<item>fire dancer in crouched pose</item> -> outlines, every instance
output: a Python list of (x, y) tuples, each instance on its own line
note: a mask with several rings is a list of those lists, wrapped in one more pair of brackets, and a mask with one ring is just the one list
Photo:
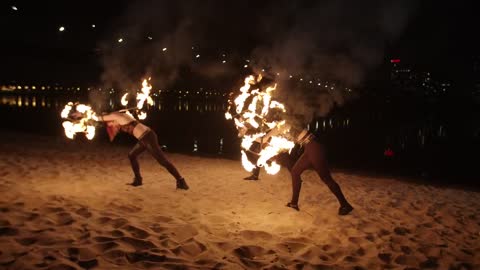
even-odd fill
[(129, 114), (120, 112), (114, 112), (97, 117), (99, 121), (106, 122), (108, 134), (111, 142), (118, 132), (122, 131), (131, 135), (138, 139), (137, 143), (129, 153), (128, 155), (134, 175), (134, 179), (131, 185), (136, 186), (142, 185), (142, 178), (137, 157), (146, 150), (154, 157), (161, 166), (165, 167), (168, 171), (176, 180), (176, 188), (181, 189), (188, 190), (189, 188), (184, 178), (180, 174), (176, 168), (165, 156), (158, 143), (157, 135), (154, 130), (138, 121)]
[(294, 209), (299, 210), (298, 203), (302, 182), (301, 175), (304, 171), (312, 167), (317, 173), (321, 179), (328, 187), (337, 199), (340, 205), (338, 212), (339, 215), (346, 215), (354, 209), (346, 199), (339, 185), (332, 177), (327, 163), (325, 149), (324, 145), (320, 142), (320, 138), (306, 130), (301, 131), (296, 140), (297, 144), (295, 148), (299, 147), (304, 149), (303, 153), (290, 170), (292, 181), (292, 197), (290, 202), (286, 206)]

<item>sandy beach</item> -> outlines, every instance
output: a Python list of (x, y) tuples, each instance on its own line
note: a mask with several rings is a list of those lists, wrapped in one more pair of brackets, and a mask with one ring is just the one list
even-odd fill
[(290, 177), (286, 169), (273, 176), (262, 173), (260, 181), (247, 181), (241, 179), (249, 174), (243, 170), (239, 161), (168, 153), (167, 155), (185, 177), (190, 187), (189, 191), (175, 190), (175, 180), (146, 153), (141, 156), (140, 163), (145, 185), (138, 187), (125, 185), (133, 179), (127, 156), (130, 147), (113, 143), (109, 144), (69, 141), (64, 138), (42, 137), (16, 133), (2, 133), (0, 137), (0, 269), (301, 269), (480, 269), (480, 193), (460, 189), (444, 188), (387, 178), (369, 177), (339, 172), (333, 174), (355, 209), (349, 216), (337, 216), (338, 205), (334, 197), (313, 171), (304, 172), (299, 212), (284, 206), (290, 199)]

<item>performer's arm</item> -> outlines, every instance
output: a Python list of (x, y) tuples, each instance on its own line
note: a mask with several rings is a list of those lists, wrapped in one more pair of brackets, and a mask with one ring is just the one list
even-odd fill
[(97, 117), (98, 119), (98, 121), (104, 122), (115, 121), (117, 118), (117, 116), (113, 114), (104, 114), (106, 115), (101, 115)]

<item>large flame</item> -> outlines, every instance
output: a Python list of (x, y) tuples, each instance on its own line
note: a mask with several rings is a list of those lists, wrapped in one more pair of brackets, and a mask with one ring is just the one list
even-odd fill
[[(65, 134), (69, 139), (73, 139), (77, 133), (84, 133), (87, 139), (92, 140), (95, 135), (95, 130), (94, 121), (98, 121), (96, 114), (92, 111), (91, 107), (87, 105), (69, 102), (65, 106), (61, 113), (61, 117), (66, 120), (62, 124), (65, 130)], [(74, 114), (74, 118), (70, 117)]]
[[(143, 80), (142, 85), (140, 92), (137, 92), (136, 97), (137, 102), (136, 107), (136, 108), (139, 112), (138, 113), (138, 117), (140, 120), (144, 120), (147, 116), (146, 112), (142, 110), (144, 106), (145, 102), (149, 105), (153, 105), (154, 104), (153, 100), (150, 95), (150, 92), (152, 88), (151, 84), (148, 82), (152, 79), (150, 78)], [(128, 106), (128, 101), (127, 99), (128, 93), (127, 93), (122, 96), (121, 100), (121, 104), (124, 106)], [(128, 110), (127, 113), (129, 113)]]
[[(240, 89), (240, 93), (230, 104), (225, 115), (226, 119), (233, 119), (236, 127), (242, 140), (241, 144), (242, 150), (242, 164), (245, 169), (250, 172), (257, 166), (262, 167), (270, 174), (275, 174), (279, 172), (281, 166), (271, 159), (280, 153), (286, 151), (290, 151), (294, 146), (294, 142), (287, 139), (287, 135), (289, 128), (285, 120), (267, 120), (271, 109), (277, 109), (284, 113), (286, 112), (284, 105), (277, 101), (273, 100), (271, 94), (276, 89), (277, 84), (268, 87), (263, 91), (256, 89), (251, 90), (252, 86), (261, 81), (262, 75), (256, 76), (250, 75), (245, 78), (244, 84)], [(255, 165), (248, 158), (246, 152), (253, 152), (249, 149), (255, 141), (259, 142), (262, 146), (260, 151), (254, 154), (258, 155), (258, 159)], [(245, 104), (248, 99), (249, 104)]]

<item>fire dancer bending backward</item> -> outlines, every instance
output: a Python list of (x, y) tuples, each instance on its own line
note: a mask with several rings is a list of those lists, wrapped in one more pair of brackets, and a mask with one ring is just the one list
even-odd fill
[(118, 132), (122, 131), (131, 135), (138, 139), (137, 143), (131, 150), (128, 155), (134, 175), (134, 179), (131, 185), (136, 186), (142, 185), (142, 178), (137, 157), (146, 150), (154, 157), (161, 166), (165, 167), (168, 171), (176, 180), (176, 188), (181, 189), (188, 190), (189, 188), (184, 178), (180, 174), (176, 168), (165, 156), (158, 143), (157, 135), (154, 130), (138, 121), (129, 114), (118, 112), (114, 112), (97, 117), (99, 121), (106, 122), (107, 127), (107, 131), (109, 135), (110, 141), (112, 141)]
[(346, 215), (351, 212), (353, 208), (345, 197), (339, 185), (333, 178), (330, 172), (326, 158), (325, 146), (321, 142), (319, 136), (316, 136), (307, 130), (302, 130), (296, 139), (297, 146), (303, 148), (303, 153), (290, 170), (292, 181), (292, 197), (290, 202), (286, 206), (294, 209), (299, 210), (298, 203), (302, 182), (301, 175), (304, 171), (312, 167), (317, 173), (321, 179), (328, 187), (337, 199), (340, 205), (338, 212), (339, 215)]

